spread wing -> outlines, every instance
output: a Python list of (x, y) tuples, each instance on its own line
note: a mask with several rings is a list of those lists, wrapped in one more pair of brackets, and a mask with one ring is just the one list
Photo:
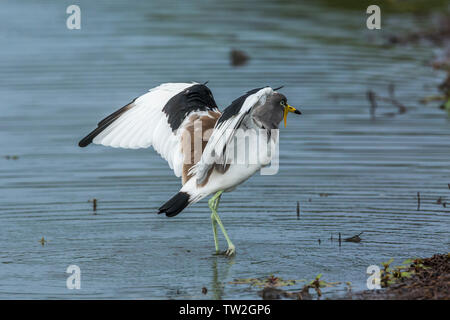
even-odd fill
[(226, 146), (230, 144), (235, 135), (237, 129), (239, 128), (246, 116), (250, 114), (252, 108), (260, 104), (264, 104), (267, 98), (274, 92), (272, 88), (268, 87), (252, 89), (244, 95), (233, 101), (231, 105), (224, 110), (221, 117), (217, 121), (211, 136), (204, 150), (200, 161), (191, 169), (191, 173), (196, 176), (198, 184), (202, 183), (207, 176), (210, 170), (214, 164), (223, 164), (224, 167), (228, 163)]
[(181, 136), (189, 115), (210, 111), (219, 112), (211, 92), (205, 85), (196, 83), (166, 83), (152, 89), (147, 93), (137, 98), (99, 122), (97, 127), (78, 143), (80, 147), (85, 147), (91, 143), (118, 148), (128, 148), (133, 149), (153, 147), (167, 162), (177, 177), (182, 176), (183, 156), (181, 149)]

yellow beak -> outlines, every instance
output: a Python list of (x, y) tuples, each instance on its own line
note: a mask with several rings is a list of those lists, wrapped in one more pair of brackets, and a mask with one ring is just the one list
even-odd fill
[(284, 109), (284, 122), (285, 128), (287, 125), (287, 116), (289, 112), (292, 112), (297, 114), (301, 114), (301, 112), (293, 107), (287, 104)]

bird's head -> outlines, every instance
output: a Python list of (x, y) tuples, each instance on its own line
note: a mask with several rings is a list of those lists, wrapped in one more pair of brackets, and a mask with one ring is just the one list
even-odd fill
[(293, 112), (291, 113), (301, 114), (301, 112), (288, 104), (286, 96), (280, 93), (275, 91), (280, 88), (273, 90), (272, 88), (271, 92), (263, 103), (255, 106), (253, 113), (253, 118), (258, 122), (260, 126), (266, 129), (278, 129), (279, 124), (284, 118), (284, 124), (286, 128), (287, 117), (288, 113)]
[(283, 120), (284, 118), (284, 125), (286, 128), (287, 124), (287, 116), (289, 112), (301, 115), (301, 112), (288, 104), (286, 96), (280, 93), (276, 92), (274, 92), (274, 94), (269, 98), (270, 100), (269, 102), (272, 106), (273, 111), (277, 114), (278, 122), (280, 122), (282, 118)]

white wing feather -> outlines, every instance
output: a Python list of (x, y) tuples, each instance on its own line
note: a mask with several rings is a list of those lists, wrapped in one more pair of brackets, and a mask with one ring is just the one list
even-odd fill
[(266, 87), (247, 97), (242, 106), (238, 114), (234, 115), (230, 118), (223, 122), (219, 123), (220, 119), (217, 123), (211, 136), (204, 150), (200, 161), (190, 169), (190, 173), (196, 176), (197, 183), (201, 183), (214, 163), (227, 164), (227, 158), (226, 151), (224, 155), (224, 147), (231, 142), (240, 123), (253, 107), (259, 104), (264, 104), (268, 96), (273, 95), (273, 89), (269, 87)]
[(128, 148), (133, 149), (153, 147), (167, 162), (177, 177), (181, 177), (183, 159), (180, 150), (180, 139), (179, 134), (173, 132), (167, 120), (167, 115), (163, 112), (163, 108), (169, 100), (177, 94), (189, 87), (198, 83), (166, 83), (151, 89), (150, 88), (149, 92), (137, 98), (133, 103), (133, 107), (128, 110), (115, 121), (93, 139), (92, 143), (118, 148)]

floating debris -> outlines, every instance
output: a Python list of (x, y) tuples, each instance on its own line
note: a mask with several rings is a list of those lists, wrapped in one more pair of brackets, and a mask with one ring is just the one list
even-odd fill
[(44, 237), (42, 237), (39, 241), (43, 247), (47, 242), (47, 239), (46, 241)]
[(447, 202), (443, 201), (442, 197), (439, 197), (436, 202), (436, 204), (441, 205), (445, 208), (446, 208)]
[(375, 111), (377, 107), (376, 99), (375, 98), (375, 94), (372, 90), (368, 90), (366, 93), (367, 98), (370, 103), (370, 109), (371, 119), (374, 120), (375, 118)]
[(375, 111), (377, 108), (377, 101), (381, 101), (388, 102), (395, 106), (398, 110), (397, 113), (386, 113), (383, 115), (388, 116), (394, 116), (397, 114), (402, 114), (406, 113), (407, 109), (405, 105), (404, 105), (396, 99), (395, 94), (395, 85), (391, 83), (388, 88), (389, 96), (390, 97), (385, 97), (377, 95), (374, 91), (370, 90), (369, 89), (366, 93), (367, 98), (370, 103), (370, 109), (371, 119), (374, 120), (375, 118)]
[(339, 239), (338, 237), (339, 244), (339, 248), (341, 245), (341, 233), (339, 233)]
[(361, 240), (360, 235), (364, 233), (362, 232), (354, 236), (347, 238), (344, 239), (344, 241), (349, 242), (353, 242), (357, 243), (361, 242), (362, 238)]
[(206, 295), (208, 291), (206, 287), (203, 287), (202, 290), (202, 294)]
[(8, 155), (4, 156), (5, 159), (10, 160), (18, 160), (19, 158), (19, 156), (15, 155)]
[(327, 193), (320, 193), (319, 196), (322, 197), (327, 197), (330, 195)]
[(383, 98), (382, 97), (380, 98), (390, 102), (395, 106), (398, 108), (398, 114), (402, 114), (406, 112), (407, 110), (406, 106), (405, 106), (401, 103), (395, 98), (395, 85), (392, 83), (391, 83), (388, 88), (389, 94), (390, 95), (389, 99)]
[(417, 192), (417, 203), (418, 201), (417, 207), (417, 211), (421, 210), (420, 209), (420, 203), (421, 201), (420, 196), (420, 192)]
[(297, 202), (297, 206), (296, 211), (298, 220), (300, 217), (300, 205), (298, 200)]
[(240, 50), (238, 50), (232, 49), (230, 52), (230, 62), (232, 66), (240, 66), (244, 65), (248, 62), (249, 58), (249, 56), (244, 52)]
[(346, 287), (347, 292), (351, 292), (352, 290), (352, 283), (349, 281), (347, 281), (346, 283), (345, 281)]
[(320, 246), (321, 242), (320, 237), (318, 240), (318, 243)]
[(97, 200), (98, 199), (94, 198), (90, 200), (88, 200), (88, 202), (92, 202), (93, 204), (93, 211), (96, 212), (97, 210)]

